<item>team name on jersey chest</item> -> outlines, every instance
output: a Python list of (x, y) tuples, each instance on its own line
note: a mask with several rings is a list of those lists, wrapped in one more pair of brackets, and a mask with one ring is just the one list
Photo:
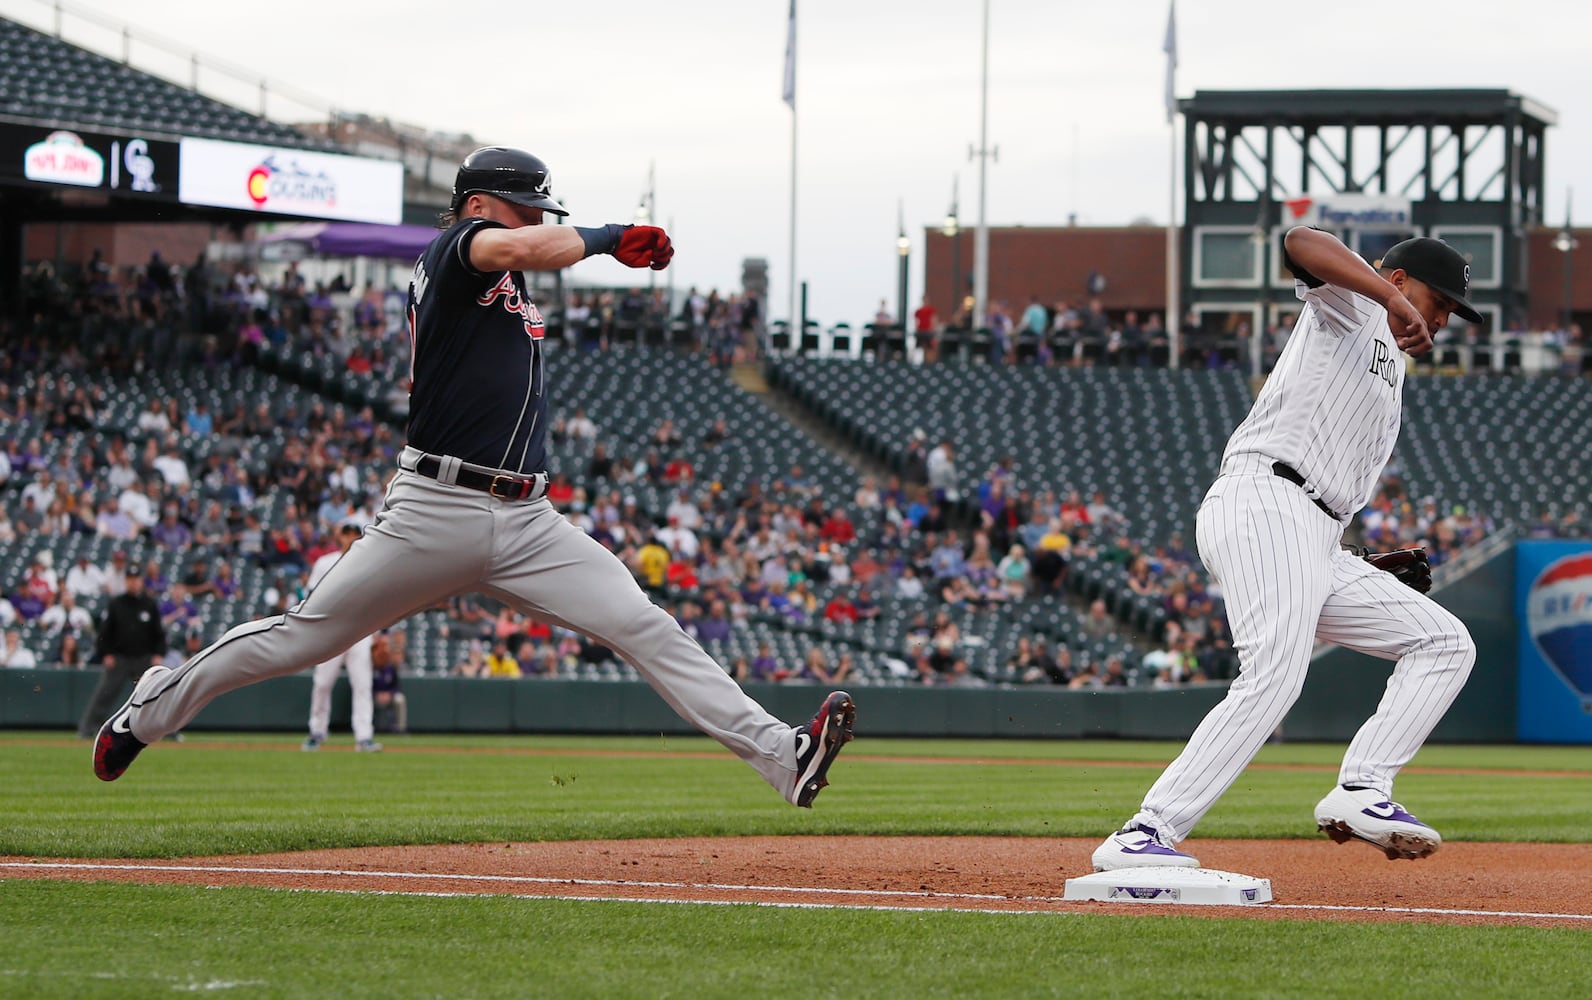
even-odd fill
[(476, 299), (479, 305), (489, 307), (495, 302), (500, 301), (505, 310), (522, 319), (526, 335), (534, 340), (543, 340), (545, 333), (544, 321), (536, 307), (522, 294), (514, 282), (512, 273), (505, 271), (497, 283)]
[(1382, 339), (1375, 339), (1373, 346), (1373, 351), (1369, 366), (1368, 373), (1379, 377), (1390, 387), (1395, 387), (1397, 379), (1399, 358)]

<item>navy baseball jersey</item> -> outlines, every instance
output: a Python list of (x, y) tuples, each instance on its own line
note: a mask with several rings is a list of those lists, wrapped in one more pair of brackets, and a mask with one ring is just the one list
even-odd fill
[(433, 239), (417, 262), (409, 289), (408, 304), (413, 359), (408, 438), (410, 446), (431, 454), (452, 456), (477, 465), (525, 473), (545, 471), (546, 398), (543, 354), (544, 320), (527, 295), (522, 274), (514, 271), (480, 272), (468, 260), (472, 238), (485, 229), (505, 227), (478, 217), (459, 221)]

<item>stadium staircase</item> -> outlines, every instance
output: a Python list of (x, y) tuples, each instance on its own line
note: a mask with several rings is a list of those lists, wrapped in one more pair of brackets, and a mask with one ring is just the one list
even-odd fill
[(881, 483), (894, 472), (888, 465), (875, 456), (856, 446), (852, 439), (842, 433), (791, 394), (778, 390), (768, 382), (762, 362), (737, 362), (729, 371), (731, 381), (762, 402), (789, 423), (841, 458), (861, 476), (870, 475)]

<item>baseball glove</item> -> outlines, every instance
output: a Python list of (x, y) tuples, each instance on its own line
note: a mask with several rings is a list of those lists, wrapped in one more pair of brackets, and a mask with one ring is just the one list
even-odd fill
[(1428, 592), (1432, 585), (1431, 570), (1424, 547), (1413, 547), (1378, 553), (1359, 547), (1350, 547), (1352, 552), (1376, 568), (1392, 575), (1405, 585), (1423, 594)]

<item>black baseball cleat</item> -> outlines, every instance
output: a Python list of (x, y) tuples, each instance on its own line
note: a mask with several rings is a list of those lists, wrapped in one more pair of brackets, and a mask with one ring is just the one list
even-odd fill
[(853, 738), (852, 730), (855, 716), (855, 702), (847, 692), (837, 691), (828, 695), (817, 713), (807, 723), (795, 728), (797, 768), (797, 778), (787, 798), (794, 806), (810, 808), (819, 791), (828, 785), (827, 771), (843, 746)]
[(93, 764), (95, 775), (103, 781), (113, 781), (119, 778), (147, 745), (134, 736), (130, 728), (130, 718), (139, 690), (152, 680), (157, 680), (171, 669), (163, 666), (151, 666), (136, 684), (127, 702), (102, 725), (94, 744)]

